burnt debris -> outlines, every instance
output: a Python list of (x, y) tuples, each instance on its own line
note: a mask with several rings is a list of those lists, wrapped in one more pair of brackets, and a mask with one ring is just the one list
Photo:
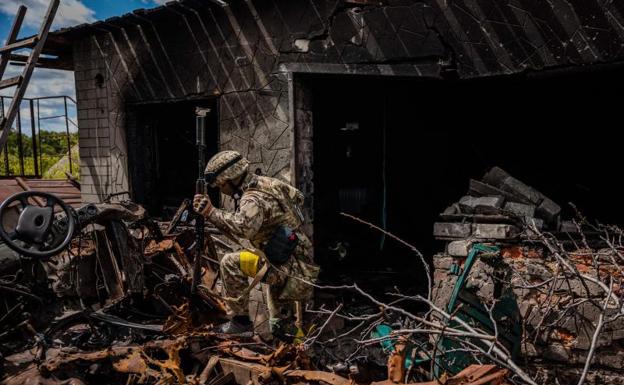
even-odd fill
[[(298, 304), (297, 330), (274, 339), (268, 331), (262, 289), (252, 290), (250, 308), (255, 330), (254, 335), (219, 335), (212, 328), (227, 319), (227, 307), (222, 301), (218, 268), (219, 256), (240, 246), (211, 227), (202, 228), (211, 241), (198, 248), (188, 200), (184, 201), (169, 223), (156, 220), (141, 206), (131, 202), (88, 204), (71, 212), (77, 226), (67, 250), (46, 258), (2, 250), (0, 288), (3, 294), (0, 341), (2, 384), (227, 384), (328, 383), (332, 385), (362, 384), (548, 384), (556, 378), (561, 383), (617, 383), (624, 361), (621, 355), (624, 331), (621, 281), (624, 247), (621, 228), (591, 222), (580, 215), (567, 220), (558, 204), (501, 169), (493, 168), (480, 180), (470, 180), (467, 194), (440, 214), (441, 221), (434, 225), (434, 235), (446, 243), (443, 251), (433, 256), (433, 268), (428, 293), (416, 294), (412, 288), (392, 281), (391, 273), (356, 285), (357, 277), (342, 277), (340, 282), (320, 282), (316, 287), (315, 303)], [(415, 247), (383, 229), (354, 216), (342, 215), (357, 225), (366, 225), (416, 254), (428, 273), (425, 257)], [(192, 290), (193, 271), (198, 254), (201, 273), (195, 294)], [(69, 218), (59, 210), (54, 217), (55, 228), (63, 229)], [(46, 206), (44, 193), (28, 204)]]
[[(620, 358), (622, 329), (620, 295), (622, 257), (621, 230), (617, 227), (591, 223), (579, 214), (573, 220), (563, 220), (561, 207), (543, 194), (498, 168), (492, 168), (480, 181), (470, 180), (468, 194), (439, 215), (443, 221), (434, 225), (435, 238), (446, 241), (445, 250), (434, 256), (434, 278), (433, 301), (439, 306), (501, 337), (512, 356), (522, 361), (538, 383), (549, 383), (556, 379), (562, 383), (619, 383), (619, 373), (624, 363)], [(447, 343), (446, 349), (457, 348), (456, 344)]]

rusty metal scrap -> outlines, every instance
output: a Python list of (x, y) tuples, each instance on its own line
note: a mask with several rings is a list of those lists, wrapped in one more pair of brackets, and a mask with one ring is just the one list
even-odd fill
[[(216, 334), (195, 330), (173, 339), (151, 340), (144, 343), (124, 346), (120, 344), (96, 351), (67, 351), (56, 348), (47, 350), (40, 363), (35, 362), (33, 354), (22, 356), (22, 367), (27, 366), (15, 374), (4, 379), (0, 384), (9, 385), (37, 383), (47, 385), (82, 384), (82, 368), (89, 368), (90, 376), (105, 376), (114, 384), (122, 378), (126, 379), (124, 383), (147, 384), (199, 384), (222, 385), (244, 375), (257, 385), (270, 384), (275, 378), (284, 383), (318, 382), (334, 385), (359, 385), (357, 381), (329, 372), (304, 367), (310, 362), (303, 357), (307, 354), (298, 345), (282, 344), (271, 352), (265, 353), (245, 347), (255, 345), (232, 340), (225, 340)], [(426, 383), (410, 383), (414, 385), (488, 385), (505, 384), (507, 372), (492, 365), (473, 365), (455, 376)], [(392, 378), (385, 381), (373, 382), (373, 385), (390, 385), (395, 383)], [(74, 373), (74, 378), (60, 380), (65, 373)], [(217, 354), (205, 355), (201, 353), (216, 348)], [(232, 365), (236, 367), (235, 373), (231, 372)], [(222, 374), (214, 373), (219, 369)], [(17, 358), (11, 358), (15, 363)]]
[(266, 354), (261, 354), (257, 352), (240, 345), (237, 341), (231, 340), (222, 342), (218, 347), (218, 350), (225, 354), (247, 361), (259, 363), (272, 367), (294, 364), (298, 361), (301, 362), (306, 360), (301, 360), (306, 353), (301, 348), (291, 344), (280, 344), (273, 352)]
[(348, 385), (352, 384), (352, 381), (348, 379), (333, 373), (320, 371), (300, 370), (293, 370), (285, 373), (285, 375), (292, 378), (299, 378), (303, 379), (307, 381), (324, 382), (333, 385)]
[(71, 378), (63, 380), (55, 379), (57, 378), (43, 376), (39, 371), (36, 366), (33, 365), (17, 375), (6, 379), (1, 383), (4, 385), (26, 385), (24, 384), (33, 385), (86, 385), (84, 382), (76, 378)]
[(209, 359), (206, 365), (202, 371), (198, 379), (198, 384), (201, 385), (205, 385), (211, 373), (219, 362), (219, 357), (215, 355), (214, 355), (209, 358)]
[(164, 252), (170, 250), (174, 247), (175, 241), (172, 239), (165, 239), (160, 241), (152, 240), (150, 242), (145, 248), (144, 252), (146, 256), (150, 257), (160, 252)]
[(398, 341), (394, 344), (394, 350), (389, 357), (388, 362), (388, 380), (394, 383), (400, 383), (404, 381), (406, 370), (405, 366), (406, 348), (407, 342), (405, 337), (400, 337)]
[(7, 385), (32, 383), (51, 384), (57, 385), (64, 384), (79, 384), (78, 379), (73, 379), (74, 382), (56, 381), (49, 380), (58, 373), (65, 371), (73, 371), (79, 375), (81, 366), (88, 364), (93, 368), (95, 364), (110, 364), (114, 372), (126, 374), (135, 374), (140, 376), (138, 383), (155, 383), (148, 380), (155, 380), (161, 383), (186, 383), (185, 376), (181, 368), (181, 359), (179, 353), (186, 343), (186, 338), (173, 340), (153, 341), (141, 346), (114, 346), (107, 349), (94, 352), (65, 353), (56, 349), (47, 352), (49, 358), (39, 365), (32, 364), (24, 371), (12, 377), (6, 379), (1, 383)]
[[(83, 211), (84, 231), (72, 242), (69, 250), (42, 263), (44, 277), (30, 286), (17, 280), (1, 283), (16, 294), (21, 303), (13, 304), (13, 309), (0, 319), (0, 324), (10, 326), (0, 334), (1, 369), (4, 375), (0, 385), (34, 384), (45, 385), (80, 385), (93, 383), (162, 385), (166, 384), (223, 385), (234, 383), (249, 385), (320, 383), (335, 385), (396, 385), (407, 381), (405, 362), (408, 340), (399, 339), (387, 359), (387, 380), (374, 382), (365, 376), (344, 377), (337, 373), (321, 370), (305, 344), (265, 342), (258, 337), (251, 339), (228, 338), (211, 332), (213, 325), (225, 320), (226, 306), (214, 288), (219, 272), (211, 265), (216, 257), (214, 247), (206, 243), (208, 258), (202, 259), (202, 279), (196, 294), (191, 294), (191, 275), (194, 259), (193, 232), (182, 228), (162, 234), (154, 225), (140, 206), (128, 204), (92, 205), (91, 215)], [(455, 385), (501, 384), (507, 373), (492, 367), (479, 367), (458, 377), (443, 378), (429, 385)], [(43, 291), (37, 285), (51, 288), (55, 295), (50, 302), (35, 294)]]
[(493, 365), (471, 365), (456, 375), (448, 379), (444, 385), (474, 385), (483, 384), (500, 385), (507, 384), (505, 378), (509, 373), (507, 369), (500, 369)]
[[(467, 368), (453, 377), (448, 378), (444, 377), (438, 380), (427, 382), (410, 383), (405, 385), (501, 385), (508, 384), (505, 379), (508, 374), (507, 369), (500, 369), (493, 365), (472, 365)], [(330, 372), (303, 370), (292, 370), (285, 373), (286, 377), (303, 379), (307, 381), (324, 382), (333, 385), (354, 385), (353, 381)], [(395, 383), (389, 379), (385, 381), (372, 382), (371, 385), (389, 385)]]
[(168, 317), (163, 326), (163, 330), (165, 334), (172, 335), (179, 335), (193, 331), (193, 323), (192, 316), (190, 308), (189, 303), (185, 303), (178, 307), (173, 307), (175, 313)]

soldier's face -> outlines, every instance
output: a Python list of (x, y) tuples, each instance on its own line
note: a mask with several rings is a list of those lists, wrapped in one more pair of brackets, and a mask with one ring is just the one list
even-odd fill
[(222, 193), (229, 196), (233, 196), (236, 192), (233, 185), (230, 181), (224, 181), (226, 182), (217, 185), (221, 193)]

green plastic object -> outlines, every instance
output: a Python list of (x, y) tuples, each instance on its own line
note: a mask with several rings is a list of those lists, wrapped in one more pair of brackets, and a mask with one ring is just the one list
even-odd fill
[(451, 274), (455, 275), (459, 275), (461, 274), (461, 270), (460, 266), (456, 263), (453, 263), (449, 268), (450, 275)]
[(474, 244), (469, 253), (465, 262), (463, 270), (456, 283), (454, 289), (447, 306), (447, 310), (450, 314), (455, 307), (459, 293), (464, 288), (468, 275), (469, 275), (476, 258), (480, 253), (497, 254), (500, 252), (500, 248), (493, 246), (489, 246), (481, 244)]
[[(474, 244), (469, 253), (462, 269), (456, 264), (450, 268), (451, 273), (458, 275), (453, 291), (446, 307), (447, 313), (454, 314), (472, 326), (476, 328), (494, 333), (494, 326), (484, 305), (476, 294), (465, 288), (472, 269), (477, 259), (499, 255), (500, 251), (498, 247), (481, 244)], [(519, 310), (514, 294), (509, 286), (502, 285), (501, 291), (496, 292), (497, 300), (492, 312), (499, 334), (499, 340), (511, 353), (512, 360), (519, 356), (522, 329)], [(477, 363), (471, 354), (461, 351), (462, 347), (458, 342), (450, 338), (441, 338), (437, 344), (434, 369), (434, 374), (438, 379), (442, 373), (456, 374), (471, 364)], [(413, 365), (418, 365), (431, 361), (431, 358), (416, 358), (412, 360), (412, 356), (416, 357), (429, 356), (431, 351), (419, 351), (425, 354), (418, 355), (419, 349), (427, 349), (412, 345), (407, 347), (407, 353), (404, 367), (409, 368)], [(379, 324), (371, 333), (372, 338), (382, 338), (390, 336), (393, 331), (392, 327), (386, 324)], [(382, 347), (389, 355), (394, 349), (396, 340), (392, 337), (379, 341)], [(450, 327), (460, 327), (457, 322), (449, 322)], [(473, 340), (472, 343), (481, 343)]]
[[(446, 307), (447, 312), (456, 316), (472, 326), (488, 332), (494, 335), (494, 326), (487, 310), (479, 297), (474, 292), (465, 289), (466, 283), (470, 275), (475, 262), (479, 258), (499, 255), (500, 251), (498, 247), (481, 244), (474, 244), (468, 255), (462, 270), (458, 277)], [(492, 311), (492, 315), (498, 330), (499, 341), (511, 352), (512, 359), (519, 357), (522, 332), (520, 314), (516, 299), (510, 286), (498, 283), (499, 287), (495, 286), (497, 301)], [(477, 363), (470, 353), (461, 351), (462, 345), (454, 339), (442, 337), (438, 343), (437, 353), (435, 359), (436, 364), (434, 372), (437, 377), (444, 372), (455, 374), (471, 364)], [(462, 327), (456, 322), (449, 322), (450, 327)], [(477, 344), (483, 344), (479, 341), (474, 340), (470, 342)]]

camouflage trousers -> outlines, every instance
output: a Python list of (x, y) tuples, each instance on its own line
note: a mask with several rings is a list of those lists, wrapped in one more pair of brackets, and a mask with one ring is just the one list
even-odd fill
[[(268, 287), (267, 304), (270, 319), (272, 323), (282, 319), (291, 318), (294, 310), (294, 299), (304, 302), (311, 300), (312, 292), (311, 287), (308, 292), (304, 293), (300, 290), (294, 295), (290, 278), (310, 279), (300, 271), (298, 258), (291, 257), (288, 262), (278, 268), (270, 267), (264, 279)], [(224, 255), (220, 263), (221, 275), (223, 282), (226, 297), (237, 298), (249, 287), (249, 278), (254, 276), (247, 275), (241, 267), (241, 252), (232, 252)], [(249, 296), (247, 295), (237, 301), (229, 300), (228, 304), (235, 315), (248, 315), (249, 305)], [(260, 260), (257, 270), (259, 271), (265, 262)]]

